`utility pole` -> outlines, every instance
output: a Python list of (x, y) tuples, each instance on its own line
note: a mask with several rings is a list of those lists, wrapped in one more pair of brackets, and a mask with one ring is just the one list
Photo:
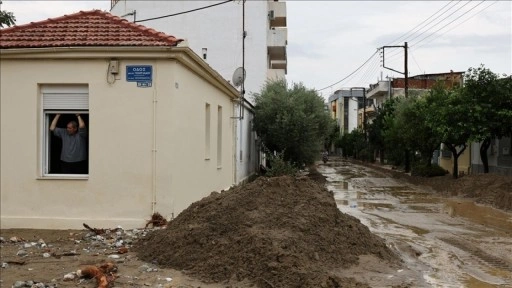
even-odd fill
[(404, 42), (404, 79), (404, 90), (405, 98), (409, 97), (408, 96), (408, 87), (409, 89), (408, 80), (408, 43), (406, 42)]
[[(404, 92), (405, 98), (408, 98), (408, 90), (409, 86), (408, 79), (408, 43), (406, 42), (405, 41), (403, 46), (385, 46), (381, 47), (382, 51), (383, 51), (382, 55), (383, 59), (383, 67), (387, 69), (391, 70), (404, 75)], [(385, 66), (385, 48), (404, 48), (404, 72), (401, 72)], [(404, 163), (404, 168), (405, 172), (410, 172), (410, 159), (409, 150), (405, 148), (404, 155)]]
[[(383, 68), (399, 73), (403, 75), (404, 75), (404, 92), (406, 99), (408, 96), (408, 48), (408, 44), (406, 41), (403, 46), (382, 46), (381, 48), (383, 52), (382, 51), (383, 63)], [(385, 66), (385, 48), (404, 48), (404, 72), (399, 71)]]

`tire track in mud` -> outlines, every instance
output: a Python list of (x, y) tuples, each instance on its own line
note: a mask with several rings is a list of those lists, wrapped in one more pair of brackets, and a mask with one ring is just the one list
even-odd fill
[[(457, 213), (448, 213), (444, 210), (452, 208), (451, 202), (430, 190), (386, 175), (380, 175), (367, 168), (346, 163), (341, 167), (335, 165), (329, 166), (327, 183), (332, 185), (337, 202), (341, 210), (358, 218), (374, 232), (387, 240), (403, 258), (409, 268), (420, 273), (425, 281), (433, 287), (503, 287), (512, 288), (512, 257), (506, 254), (512, 250), (505, 247), (512, 243), (507, 240), (502, 243), (496, 243), (493, 238), (510, 236), (501, 236), (503, 231), (494, 229), (494, 225), (472, 225), (471, 217), (467, 223), (465, 217), (459, 217)], [(478, 237), (482, 243), (474, 242), (473, 238), (480, 235), (486, 239)]]
[[(467, 253), (469, 255), (458, 255), (458, 258), (469, 268), (478, 270), (479, 272), (494, 278), (499, 278), (503, 280), (509, 280), (505, 283), (512, 283), (512, 263), (496, 256), (490, 254), (465, 240), (459, 239), (440, 237), (438, 239), (446, 243)], [(490, 271), (494, 271), (494, 273), (490, 273)]]

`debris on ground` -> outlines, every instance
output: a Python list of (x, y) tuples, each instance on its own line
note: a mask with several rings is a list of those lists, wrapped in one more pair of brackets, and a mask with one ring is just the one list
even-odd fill
[(152, 227), (161, 227), (166, 226), (168, 222), (160, 213), (156, 212), (155, 212), (145, 226), (145, 228), (148, 228), (149, 225), (152, 225)]
[(111, 262), (107, 262), (102, 264), (98, 266), (91, 266), (93, 265), (86, 266), (79, 270), (77, 270), (76, 275), (81, 278), (85, 278), (89, 279), (92, 278), (96, 279), (97, 288), (105, 288), (112, 287), (116, 278), (117, 266)]
[[(83, 278), (94, 278), (98, 288), (111, 287), (116, 279), (115, 271), (117, 264), (131, 261), (135, 257), (127, 255), (134, 242), (146, 235), (151, 229), (142, 229), (124, 230), (120, 227), (113, 229), (98, 229), (90, 227), (83, 231), (69, 232), (65, 238), (47, 234), (52, 239), (48, 242), (42, 239), (31, 241), (19, 236), (12, 236), (8, 238), (2, 238), (1, 245), (2, 258), (1, 269), (2, 276), (25, 270), (32, 275), (38, 275), (37, 279), (23, 280), (19, 278), (7, 284), (13, 287), (59, 287), (65, 283)], [(82, 259), (97, 259), (103, 255), (106, 264), (95, 266), (87, 266), (80, 269), (80, 273), (74, 272), (59, 276), (49, 276), (52, 268), (60, 263), (73, 263)], [(51, 264), (38, 272), (34, 267), (46, 262)], [(26, 234), (32, 230), (14, 229), (9, 231), (22, 231)], [(3, 280), (1, 276), (0, 287), (4, 286)], [(66, 232), (54, 233), (60, 235)], [(34, 234), (38, 231), (46, 230), (34, 230)], [(52, 278), (42, 279), (46, 277)]]
[(233, 279), (237, 281), (248, 280), (260, 287), (367, 287), (363, 286), (344, 286), (354, 280), (339, 277), (333, 271), (345, 268), (357, 263), (359, 256), (369, 254), (389, 262), (391, 266), (399, 262), (398, 258), (386, 245), (382, 239), (374, 235), (356, 218), (342, 213), (337, 207), (332, 194), (322, 185), (306, 177), (283, 176), (272, 178), (261, 177), (252, 182), (220, 193), (215, 192), (190, 206), (169, 223), (166, 229), (153, 231), (137, 243), (134, 248), (139, 258), (147, 262), (183, 271), (206, 282), (222, 283)]

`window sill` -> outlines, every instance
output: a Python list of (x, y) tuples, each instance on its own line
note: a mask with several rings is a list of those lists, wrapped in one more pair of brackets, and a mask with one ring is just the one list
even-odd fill
[(217, 166), (217, 170), (221, 170), (222, 168), (222, 166)]
[(211, 159), (208, 157), (203, 160), (208, 161)]
[(56, 175), (54, 176), (42, 176), (35, 178), (38, 180), (87, 180), (89, 179), (89, 175), (74, 175), (72, 176)]

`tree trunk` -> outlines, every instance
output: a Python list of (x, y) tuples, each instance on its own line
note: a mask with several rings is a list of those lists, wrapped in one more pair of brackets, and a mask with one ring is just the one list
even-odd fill
[(465, 151), (466, 147), (466, 145), (464, 144), (462, 149), (458, 152), (457, 151), (456, 146), (451, 144), (446, 144), (445, 142), (445, 144), (452, 153), (453, 157), (454, 157), (453, 162), (453, 178), (456, 179), (458, 178), (458, 159), (461, 154)]
[(485, 138), (480, 147), (480, 155), (484, 169), (484, 173), (489, 173), (489, 168), (487, 152), (489, 147), (490, 147), (491, 141), (490, 137), (486, 137), (488, 138)]
[(410, 164), (409, 150), (407, 149), (405, 149), (405, 167), (404, 169), (406, 173), (410, 172), (411, 169)]
[(383, 164), (385, 163), (385, 158), (384, 160), (385, 156), (385, 152), (384, 152), (385, 150), (384, 149), (380, 149), (380, 156), (379, 154), (380, 159), (380, 163)]
[(456, 150), (455, 146), (450, 145), (449, 148), (452, 153), (453, 157), (453, 178), (456, 179), (458, 178), (458, 154)]

